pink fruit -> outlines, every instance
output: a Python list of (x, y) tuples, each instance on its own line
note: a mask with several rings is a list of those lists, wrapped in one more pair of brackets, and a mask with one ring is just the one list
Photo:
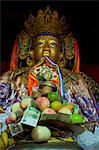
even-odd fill
[(47, 97), (40, 97), (35, 100), (37, 103), (40, 110), (42, 111), (46, 108), (50, 107), (50, 102)]
[(49, 108), (45, 108), (42, 113), (43, 114), (56, 114), (56, 113), (53, 109)]

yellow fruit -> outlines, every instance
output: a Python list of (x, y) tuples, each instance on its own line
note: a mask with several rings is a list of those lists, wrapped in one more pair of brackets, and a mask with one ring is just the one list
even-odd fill
[(54, 101), (52, 102), (50, 107), (54, 110), (57, 111), (61, 109), (63, 105), (62, 104), (60, 101)]
[(53, 142), (54, 143), (61, 142), (63, 141), (54, 137), (51, 137), (48, 141), (48, 143), (52, 143)]
[(3, 131), (1, 135), (2, 135), (2, 139), (4, 144), (4, 147), (8, 147), (9, 145), (8, 135), (6, 131)]
[(2, 139), (0, 139), (0, 150), (3, 150), (4, 146)]
[(67, 142), (75, 142), (75, 140), (71, 137), (67, 138), (64, 140)]
[(9, 138), (9, 145), (11, 145), (15, 144), (15, 140), (13, 138)]

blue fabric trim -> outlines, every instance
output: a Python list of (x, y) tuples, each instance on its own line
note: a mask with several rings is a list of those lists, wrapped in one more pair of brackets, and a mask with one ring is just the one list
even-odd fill
[(46, 57), (51, 63), (57, 67), (60, 78), (61, 90), (61, 96), (64, 97), (65, 95), (64, 84), (61, 71), (60, 72), (59, 66), (48, 57)]
[(36, 37), (39, 36), (52, 36), (56, 37), (53, 33), (49, 33), (43, 32), (44, 33), (37, 34)]

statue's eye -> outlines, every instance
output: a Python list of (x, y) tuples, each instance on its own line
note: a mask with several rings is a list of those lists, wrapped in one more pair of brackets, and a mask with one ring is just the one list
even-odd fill
[(54, 42), (53, 42), (49, 44), (51, 45), (49, 46), (53, 47), (57, 47), (57, 44)]
[(39, 42), (35, 45), (40, 47), (45, 45), (44, 44), (43, 42)]

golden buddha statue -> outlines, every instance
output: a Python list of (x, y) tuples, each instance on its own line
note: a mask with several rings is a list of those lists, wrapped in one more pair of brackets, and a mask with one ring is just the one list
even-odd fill
[[(45, 121), (45, 125), (52, 128), (50, 129), (58, 131), (53, 135), (57, 137), (57, 132), (60, 139), (64, 138), (67, 138), (67, 133), (71, 137), (75, 136), (75, 139), (81, 146), (83, 148), (85, 144), (89, 145), (90, 142), (86, 140), (91, 137), (87, 130), (93, 131), (94, 125), (98, 124), (99, 116), (99, 106), (98, 102), (99, 94), (99, 85), (93, 80), (82, 72), (80, 72), (80, 60), (78, 42), (73, 36), (72, 32), (69, 32), (69, 26), (64, 17), (60, 18), (57, 11), (52, 11), (48, 6), (45, 10), (39, 10), (37, 15), (35, 18), (31, 13), (28, 19), (24, 24), (25, 28), (21, 32), (16, 38), (13, 48), (11, 57), (10, 70), (4, 73), (0, 79), (0, 110), (2, 113), (0, 117), (0, 122), (3, 127), (0, 130), (0, 134), (4, 132), (9, 128), (12, 136), (16, 137), (16, 140), (21, 139), (26, 139), (26, 141), (30, 138), (31, 140), (31, 127), (33, 128), (39, 124), (40, 125), (43, 114), (45, 111), (53, 117), (52, 113), (53, 114), (57, 115), (58, 121), (57, 119), (52, 122)], [(41, 118), (37, 120), (32, 120), (36, 115), (36, 111)], [(52, 103), (56, 101), (58, 104), (56, 108), (55, 105), (52, 108)], [(79, 135), (82, 135), (87, 133), (79, 142)], [(95, 140), (91, 139), (92, 145), (97, 138), (95, 134)], [(62, 109), (64, 110), (65, 107), (65, 112), (62, 117)], [(30, 107), (34, 109), (28, 112)], [(44, 100), (46, 100), (46, 109), (45, 107)], [(98, 130), (94, 132), (98, 134)], [(28, 117), (24, 118), (26, 114)], [(50, 96), (54, 93), (54, 96)], [(6, 142), (8, 139), (6, 137)], [(6, 147), (9, 145), (7, 143)]]
[[(34, 86), (34, 79), (35, 81), (35, 88), (39, 86), (38, 78), (42, 78), (43, 76), (42, 82), (48, 85), (50, 79), (52, 86), (57, 82), (57, 78), (60, 78), (60, 84), (58, 86), (58, 90), (61, 86), (63, 88), (63, 92), (62, 96), (67, 100), (71, 102), (75, 102), (77, 103), (88, 120), (97, 120), (98, 116), (98, 110), (96, 102), (95, 97), (99, 92), (99, 86), (92, 80), (84, 74), (85, 73), (80, 72), (80, 60), (78, 44), (77, 39), (74, 38), (72, 32), (69, 33), (69, 27), (64, 17), (60, 19), (57, 11), (51, 11), (49, 7), (44, 11), (39, 9), (37, 17), (34, 17), (31, 13), (28, 19), (25, 23), (25, 28), (17, 37), (14, 44), (11, 58), (10, 69), (8, 72), (4, 73), (1, 79), (1, 82), (6, 84), (11, 82), (11, 88), (15, 87), (14, 88), (18, 93), (18, 98), (22, 99), (25, 95), (32, 95), (32, 86)], [(41, 72), (43, 69), (45, 71), (42, 76)], [(51, 75), (51, 80), (50, 78)]]

